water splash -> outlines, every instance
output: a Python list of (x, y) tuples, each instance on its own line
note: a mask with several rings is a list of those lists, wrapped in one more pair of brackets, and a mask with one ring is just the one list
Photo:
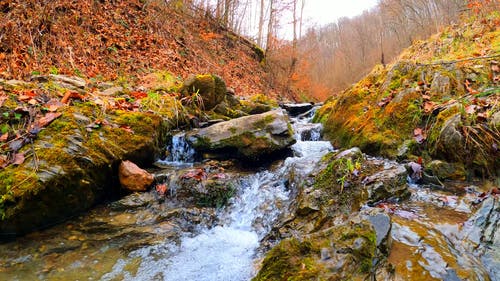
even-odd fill
[(167, 146), (167, 157), (163, 160), (158, 160), (157, 163), (161, 166), (187, 166), (191, 165), (195, 162), (196, 158), (196, 152), (194, 148), (186, 140), (185, 133), (178, 133), (172, 137), (171, 144)]

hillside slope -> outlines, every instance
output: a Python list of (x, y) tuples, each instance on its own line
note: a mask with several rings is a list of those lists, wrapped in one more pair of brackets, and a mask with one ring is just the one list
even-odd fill
[(214, 21), (182, 5), (182, 1), (157, 1), (153, 0), (99, 1), (86, 0), (80, 1), (59, 0), (55, 1), (31, 1), (9, 0), (0, 3), (0, 78), (9, 79), (27, 79), (33, 74), (42, 74), (53, 73), (75, 75), (88, 79), (107, 80), (125, 79), (132, 82), (154, 70), (168, 71), (174, 75), (185, 78), (192, 73), (212, 73), (221, 76), (230, 87), (234, 88), (237, 94), (246, 95), (258, 93), (267, 93), (269, 88), (266, 81), (266, 73), (260, 63), (263, 53), (248, 41), (225, 29)]
[(449, 173), (443, 178), (458, 178), (462, 179), (466, 176), (491, 176), (500, 174), (500, 132), (500, 63), (500, 14), (496, 11), (486, 16), (467, 20), (462, 24), (449, 27), (426, 41), (418, 42), (406, 50), (393, 64), (386, 67), (377, 66), (365, 78), (342, 93), (329, 99), (316, 116), (316, 120), (325, 124), (325, 135), (337, 145), (345, 147), (358, 146), (365, 152), (394, 158), (415, 160), (420, 156), (428, 163), (433, 159), (440, 159), (450, 163), (450, 171), (462, 171), (457, 174)]

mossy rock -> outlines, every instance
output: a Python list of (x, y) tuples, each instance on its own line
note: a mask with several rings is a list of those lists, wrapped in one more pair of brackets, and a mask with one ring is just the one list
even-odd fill
[(335, 226), (319, 232), (299, 238), (292, 238), (283, 240), (266, 255), (261, 268), (253, 281), (268, 280), (349, 280), (356, 279), (363, 280), (368, 277), (372, 269), (373, 260), (376, 256), (376, 234), (369, 221), (350, 221), (342, 225)]
[(188, 96), (199, 95), (202, 99), (203, 103), (202, 105), (204, 110), (209, 110), (213, 108), (224, 100), (226, 96), (227, 90), (225, 82), (219, 76), (210, 74), (206, 74), (202, 75), (192, 75), (185, 80), (182, 87), (181, 91), (183, 95)]
[(209, 127), (191, 131), (187, 133), (187, 139), (195, 148), (202, 152), (207, 152), (225, 156), (229, 155), (233, 157), (240, 158), (254, 162), (257, 162), (265, 158), (284, 151), (295, 142), (288, 117), (280, 110), (275, 110), (261, 114), (246, 116), (215, 124)]
[(437, 177), (441, 180), (466, 180), (466, 171), (463, 163), (449, 163), (439, 160), (433, 160), (425, 166), (425, 171), (428, 173)]
[[(55, 120), (47, 127), (41, 131), (32, 146), (25, 146), (22, 150), (26, 155), (26, 161), (18, 166), (10, 166), (0, 172), (0, 215), (0, 239), (19, 235), (63, 221), (106, 199), (121, 193), (117, 177), (118, 164), (123, 159), (128, 159), (142, 166), (149, 165), (159, 153), (160, 145), (164, 142), (165, 132), (170, 129), (161, 116), (149, 113), (116, 111), (103, 116), (99, 106), (84, 103), (64, 109), (62, 116)], [(89, 121), (103, 118), (108, 121), (89, 130)]]

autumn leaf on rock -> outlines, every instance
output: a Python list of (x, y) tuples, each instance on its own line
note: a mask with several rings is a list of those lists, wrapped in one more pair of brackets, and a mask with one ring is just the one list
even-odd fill
[(118, 128), (120, 128), (124, 130), (129, 133), (134, 134), (134, 132), (131, 128), (130, 126), (126, 125), (122, 125)]
[(49, 112), (44, 116), (37, 120), (35, 122), (32, 126), (32, 130), (34, 128), (44, 128), (54, 120), (62, 115), (62, 113), (53, 112)]
[(425, 113), (429, 113), (433, 111), (436, 105), (437, 104), (431, 101), (427, 101), (425, 102), (424, 103), (424, 111)]
[(196, 169), (194, 170), (189, 171), (180, 177), (182, 178), (180, 179), (194, 179), (198, 181), (200, 181), (204, 179), (206, 179), (207, 176), (205, 171), (201, 169)]
[(165, 195), (168, 189), (167, 185), (165, 184), (157, 184), (155, 188), (156, 192), (160, 195)]
[(66, 93), (61, 100), (61, 101), (63, 104), (67, 104), (68, 103), (70, 99), (77, 99), (82, 100), (85, 98), (80, 94), (76, 92), (68, 91)]

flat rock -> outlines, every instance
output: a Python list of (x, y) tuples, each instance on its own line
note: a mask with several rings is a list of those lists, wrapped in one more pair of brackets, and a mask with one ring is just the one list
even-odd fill
[(205, 152), (213, 152), (223, 154), (229, 154), (234, 157), (252, 160), (261, 160), (265, 157), (279, 151), (286, 149), (294, 143), (293, 132), (288, 118), (282, 110), (274, 110), (265, 113), (243, 117), (215, 124), (206, 128), (196, 129), (186, 134), (188, 140), (198, 151)]

